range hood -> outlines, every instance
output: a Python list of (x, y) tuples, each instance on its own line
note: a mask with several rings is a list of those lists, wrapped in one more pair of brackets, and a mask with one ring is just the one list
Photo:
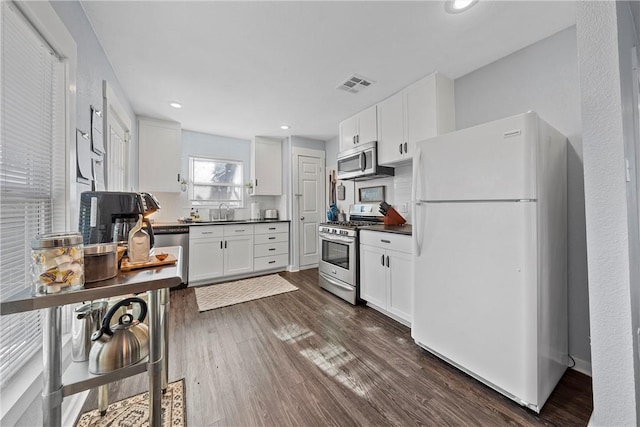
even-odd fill
[(338, 153), (337, 158), (337, 179), (342, 180), (363, 181), (392, 176), (394, 176), (394, 168), (378, 165), (377, 154), (377, 141), (361, 144), (351, 149)]

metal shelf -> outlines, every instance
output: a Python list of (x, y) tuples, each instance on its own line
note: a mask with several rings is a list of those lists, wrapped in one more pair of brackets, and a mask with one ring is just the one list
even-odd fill
[(103, 374), (91, 374), (88, 370), (89, 365), (88, 361), (82, 362), (73, 362), (65, 372), (62, 377), (63, 391), (63, 398), (83, 391), (94, 388), (135, 375), (146, 372), (148, 363), (148, 357), (147, 357), (136, 364), (107, 373)]
[[(163, 343), (167, 338), (166, 312), (162, 314), (162, 308), (169, 304), (168, 289), (182, 284), (181, 271), (182, 248), (178, 246), (160, 248), (165, 252), (174, 255), (178, 261), (175, 265), (119, 273), (115, 278), (85, 285), (85, 289), (64, 293), (33, 297), (28, 289), (13, 297), (0, 302), (0, 316), (28, 311), (44, 309), (43, 338), (43, 359), (44, 365), (43, 388), (43, 427), (61, 427), (62, 411), (62, 401), (64, 397), (134, 375), (145, 372), (149, 373), (149, 425), (157, 427), (161, 426), (161, 389), (162, 385), (161, 372), (166, 366), (166, 359), (162, 352), (167, 350), (167, 343)], [(96, 375), (88, 373), (88, 362), (73, 362), (64, 374), (61, 371), (61, 306), (74, 303), (133, 293), (137, 293), (148, 292), (149, 322), (149, 356), (144, 360), (134, 365), (105, 374)]]

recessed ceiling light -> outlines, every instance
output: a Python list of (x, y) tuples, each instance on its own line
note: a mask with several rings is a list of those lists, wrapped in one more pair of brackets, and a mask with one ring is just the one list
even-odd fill
[(460, 13), (467, 10), (477, 3), (479, 0), (447, 0), (445, 4), (445, 10), (450, 13)]
[(174, 108), (178, 109), (182, 108), (182, 105), (180, 103), (176, 102), (170, 102), (170, 104), (169, 105)]
[(290, 129), (290, 126), (288, 125), (282, 125), (279, 127), (283, 130), (287, 130)]

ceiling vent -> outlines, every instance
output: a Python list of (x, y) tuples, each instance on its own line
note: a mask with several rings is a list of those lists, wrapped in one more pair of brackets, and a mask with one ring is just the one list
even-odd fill
[(374, 81), (370, 79), (357, 74), (354, 74), (336, 88), (342, 90), (352, 93), (358, 93), (363, 90), (375, 83)]

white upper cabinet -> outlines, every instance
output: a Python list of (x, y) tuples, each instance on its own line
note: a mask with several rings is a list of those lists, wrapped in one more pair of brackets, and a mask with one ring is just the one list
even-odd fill
[(392, 165), (409, 161), (413, 158), (416, 142), (455, 130), (455, 114), (453, 81), (437, 72), (416, 82), (394, 95), (378, 104), (378, 160), (381, 165)]
[(340, 151), (344, 151), (352, 148), (359, 144), (373, 141), (377, 141), (378, 137), (377, 122), (377, 107), (375, 105), (341, 122), (339, 127), (340, 139)]
[(405, 99), (404, 90), (378, 103), (378, 129), (379, 133), (378, 146), (378, 158), (379, 163), (387, 163), (402, 160), (404, 155), (405, 129)]
[(280, 139), (257, 136), (253, 138), (251, 146), (251, 183), (253, 187), (252, 195), (269, 195), (273, 196), (282, 195), (282, 148)]
[(180, 123), (140, 117), (138, 121), (139, 169), (139, 191), (156, 192), (181, 192), (181, 127)]

